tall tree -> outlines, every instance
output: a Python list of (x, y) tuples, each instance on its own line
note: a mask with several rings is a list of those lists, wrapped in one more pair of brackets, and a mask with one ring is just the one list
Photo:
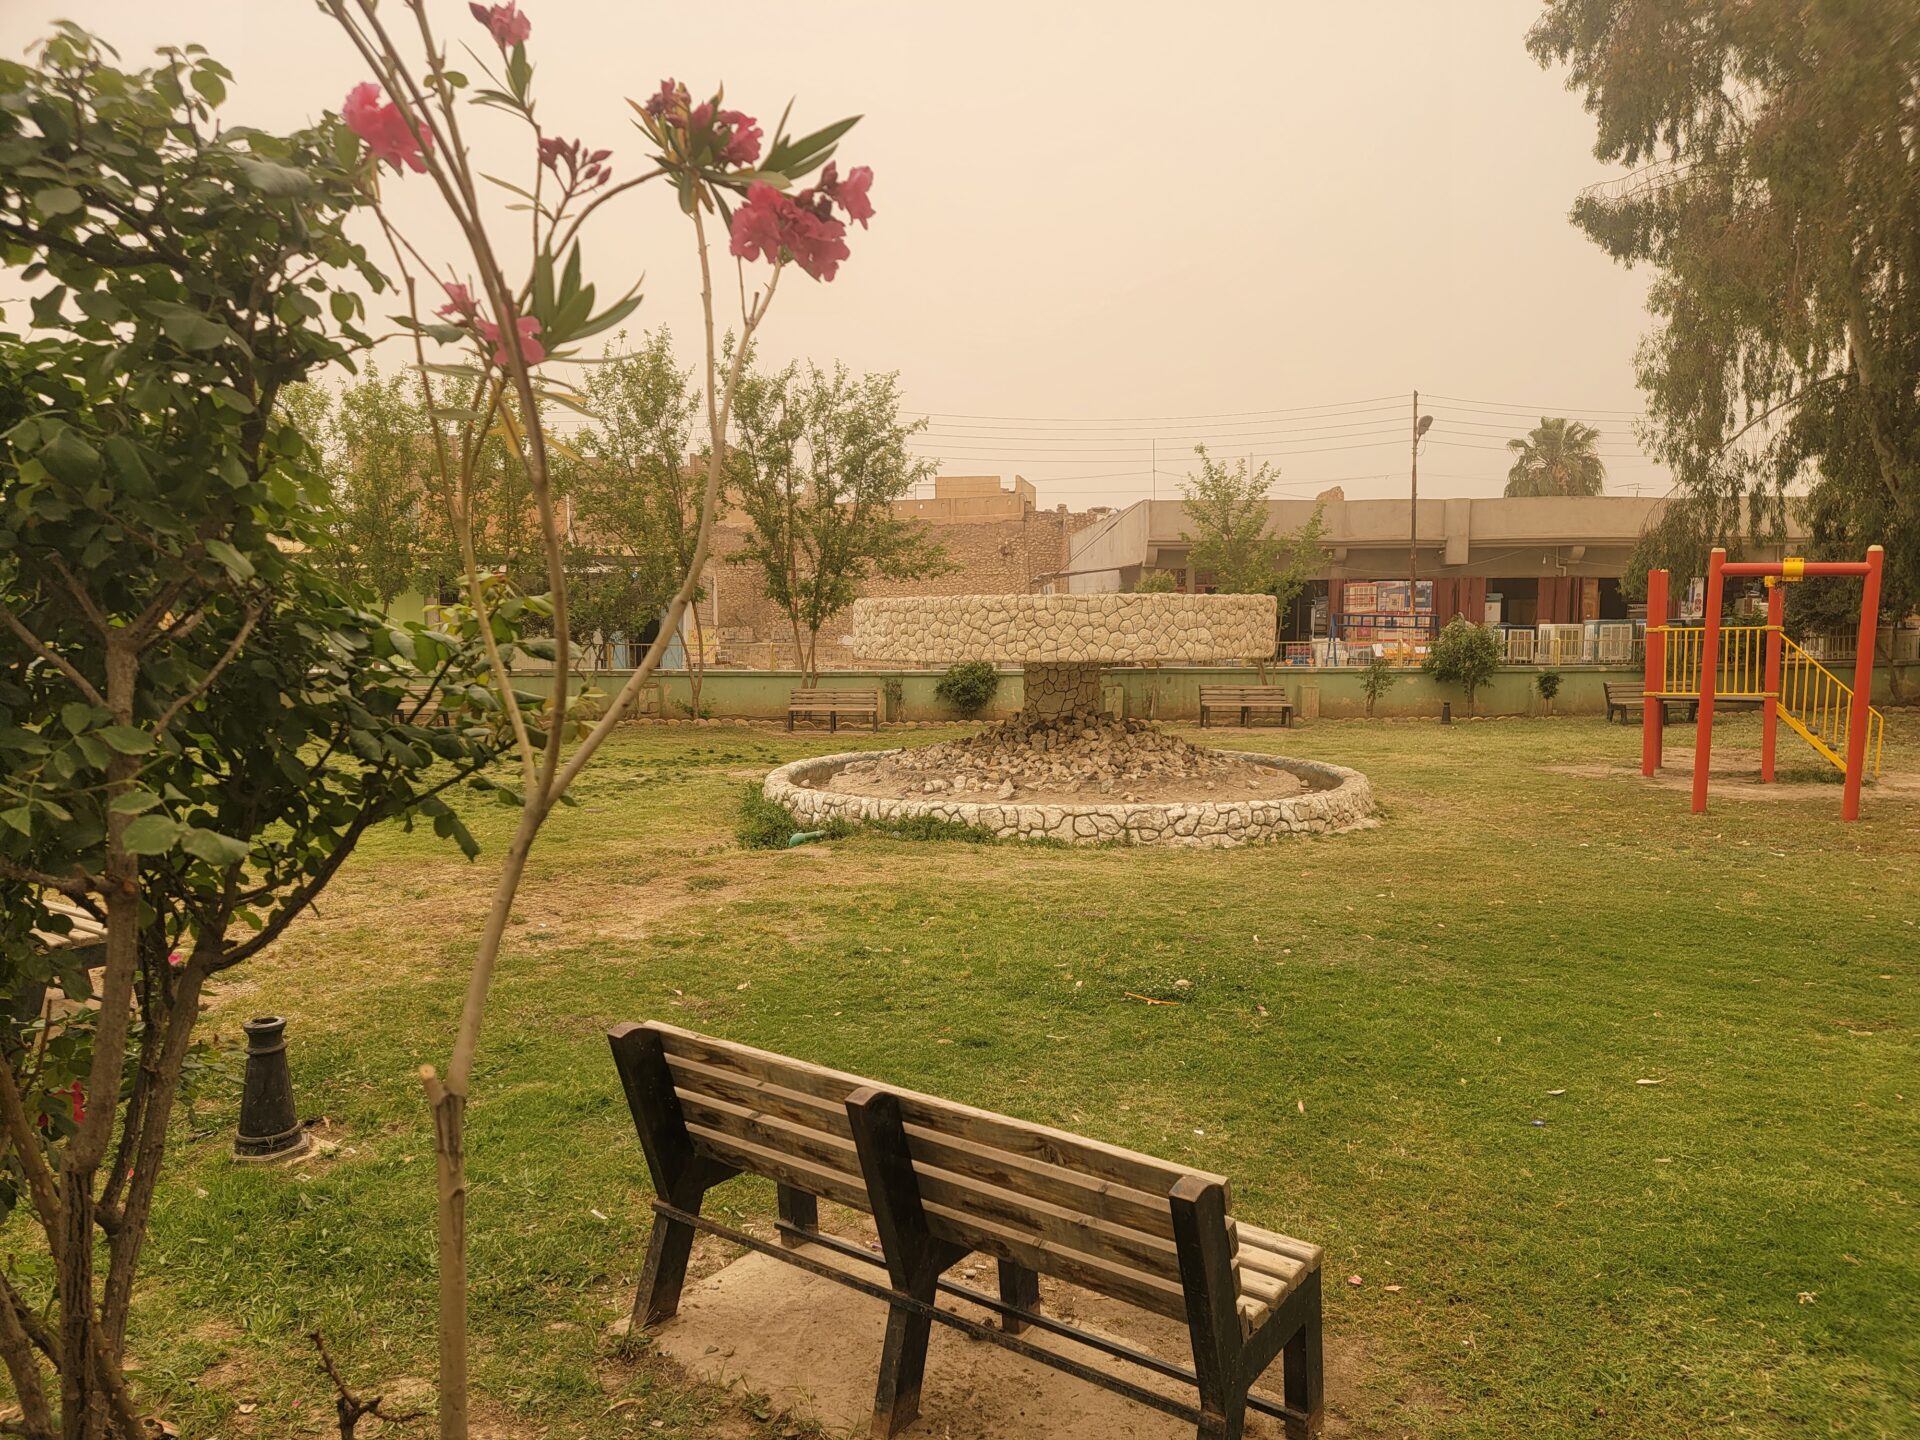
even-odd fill
[(1590, 496), (1602, 494), (1606, 469), (1597, 449), (1599, 430), (1584, 423), (1561, 417), (1544, 417), (1526, 437), (1509, 440), (1507, 447), (1515, 456), (1504, 492), (1507, 497)]
[(335, 401), (320, 387), (301, 386), (282, 400), (283, 408), (317, 448), (331, 496), (322, 554), (336, 574), (368, 587), (384, 609), (406, 591), (438, 589), (429, 551), (432, 520), (425, 490), (433, 428), (418, 400), (418, 383), (404, 373), (386, 377), (371, 363), (362, 378), (345, 386)]
[[(571, 491), (578, 501), (578, 542), (591, 561), (582, 596), (605, 612), (603, 623), (634, 638), (661, 614), (698, 548), (705, 474), (693, 459), (695, 427), (704, 400), (675, 356), (670, 332), (664, 328), (647, 336), (635, 350), (619, 355), (612, 346), (585, 379), (586, 402), (594, 417), (575, 442), (580, 459)], [(688, 608), (694, 637), (687, 648), (692, 709), (698, 715), (704, 659), (698, 591)], [(582, 631), (589, 629), (589, 615), (578, 616)]]
[(1616, 259), (1655, 267), (1649, 303), (1659, 325), (1643, 344), (1638, 367), (1649, 408), (1648, 438), (1677, 474), (1686, 521), (1668, 523), (1663, 537), (1726, 543), (1778, 535), (1787, 513), (1788, 487), (1804, 485), (1815, 550), (1857, 554), (1870, 542), (1887, 546), (1886, 607), (1898, 614), (1920, 597), (1920, 208), (1920, 174), (1913, 144), (1915, 76), (1920, 73), (1920, 28), (1909, 5), (1830, 0), (1704, 0), (1688, 5), (1648, 5), (1635, 0), (1551, 0), (1527, 41), (1541, 64), (1564, 62), (1598, 123), (1597, 156), (1637, 168), (1627, 179), (1584, 194), (1572, 219)]
[(818, 675), (817, 639), (823, 625), (851, 605), (871, 577), (910, 580), (950, 572), (954, 566), (924, 523), (895, 516), (892, 503), (909, 495), (916, 482), (933, 474), (933, 463), (913, 457), (907, 441), (924, 423), (902, 421), (897, 374), (872, 374), (856, 378), (840, 363), (829, 373), (812, 364), (743, 376), (735, 404), (738, 437), (732, 469), (734, 488), (751, 527), (746, 545), (728, 561), (758, 567), (765, 593), (788, 617), (804, 677), (811, 683)]
[(1268, 461), (1254, 469), (1244, 458), (1229, 466), (1213, 459), (1204, 446), (1195, 446), (1201, 468), (1183, 481), (1184, 505), (1196, 533), (1181, 532), (1196, 571), (1210, 571), (1216, 593), (1271, 594), (1277, 599), (1276, 624), (1283, 624), (1289, 607), (1327, 557), (1320, 543), (1324, 530), (1324, 505), (1317, 504), (1309, 519), (1293, 532), (1272, 530), (1267, 494), (1280, 472)]

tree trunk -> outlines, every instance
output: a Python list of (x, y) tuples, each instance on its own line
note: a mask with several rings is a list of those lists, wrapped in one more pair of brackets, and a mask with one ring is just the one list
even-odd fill
[(689, 685), (692, 713), (695, 718), (699, 718), (702, 712), (701, 692), (704, 668), (704, 632), (697, 599), (688, 607), (692, 617), (694, 643), (687, 653)]

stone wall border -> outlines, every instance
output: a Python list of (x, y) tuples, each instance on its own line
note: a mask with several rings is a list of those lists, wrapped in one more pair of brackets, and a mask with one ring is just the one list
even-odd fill
[(987, 800), (976, 802), (937, 798), (891, 799), (815, 789), (808, 782), (820, 782), (853, 761), (895, 754), (898, 750), (850, 752), (798, 760), (771, 771), (763, 785), (763, 796), (787, 808), (804, 825), (840, 818), (853, 822), (897, 820), (923, 816), (987, 829), (1004, 838), (1053, 839), (1078, 845), (1108, 843), (1218, 848), (1266, 842), (1296, 835), (1336, 833), (1373, 824), (1374, 801), (1370, 783), (1361, 771), (1299, 758), (1234, 751), (1236, 757), (1292, 773), (1316, 788), (1283, 799), (1171, 803), (1019, 804)]

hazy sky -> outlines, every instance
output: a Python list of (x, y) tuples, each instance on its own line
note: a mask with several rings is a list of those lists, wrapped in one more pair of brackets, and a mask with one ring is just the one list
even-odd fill
[[(1505, 475), (1504, 440), (1550, 412), (1601, 425), (1612, 490), (1663, 492), (1669, 481), (1632, 443), (1633, 351), (1645, 324), (1645, 274), (1620, 270), (1565, 220), (1575, 191), (1610, 174), (1591, 156), (1592, 124), (1558, 74), (1537, 69), (1522, 46), (1535, 0), (1058, 5), (959, 3), (670, 4), (527, 0), (542, 119), (549, 131), (609, 146), (623, 175), (645, 158), (623, 97), (644, 97), (670, 74), (701, 95), (724, 79), (729, 103), (771, 122), (791, 95), (802, 127), (861, 112), (840, 159), (874, 166), (876, 217), (831, 285), (789, 275), (761, 338), (768, 358), (806, 357), (901, 373), (909, 405), (931, 417), (920, 447), (951, 473), (1026, 474), (1046, 502), (1084, 506), (1175, 493), (1196, 441), (1282, 466), (1279, 496), (1342, 482), (1349, 496), (1405, 494), (1409, 392), (1419, 387), (1437, 421), (1421, 457), (1422, 494), (1497, 494)], [(0, 9), (0, 48), (16, 56), (59, 15), (89, 24), (135, 62), (161, 43), (203, 42), (236, 73), (226, 121), (290, 128), (337, 104), (363, 73), (344, 37), (308, 0), (8, 0)], [(697, 274), (690, 229), (665, 190), (643, 186), (589, 232), (588, 272), (606, 294), (645, 272), (647, 300), (629, 326), (671, 325), (690, 364), (698, 331)], [(388, 182), (397, 211), (424, 251), (451, 258), (453, 237), (416, 180)], [(531, 165), (522, 130), (475, 122), (483, 169), (520, 177)], [(435, 7), (443, 32), (486, 45), (462, 0)], [(513, 236), (525, 221), (501, 211), (499, 230)]]

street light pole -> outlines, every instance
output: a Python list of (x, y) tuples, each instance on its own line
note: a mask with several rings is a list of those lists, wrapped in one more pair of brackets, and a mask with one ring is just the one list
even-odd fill
[(1418, 497), (1417, 474), (1418, 450), (1420, 441), (1433, 422), (1432, 415), (1423, 416), (1419, 413), (1418, 394), (1417, 389), (1413, 393), (1410, 487), (1409, 613), (1417, 624), (1417, 578), (1418, 566), (1417, 557)]

